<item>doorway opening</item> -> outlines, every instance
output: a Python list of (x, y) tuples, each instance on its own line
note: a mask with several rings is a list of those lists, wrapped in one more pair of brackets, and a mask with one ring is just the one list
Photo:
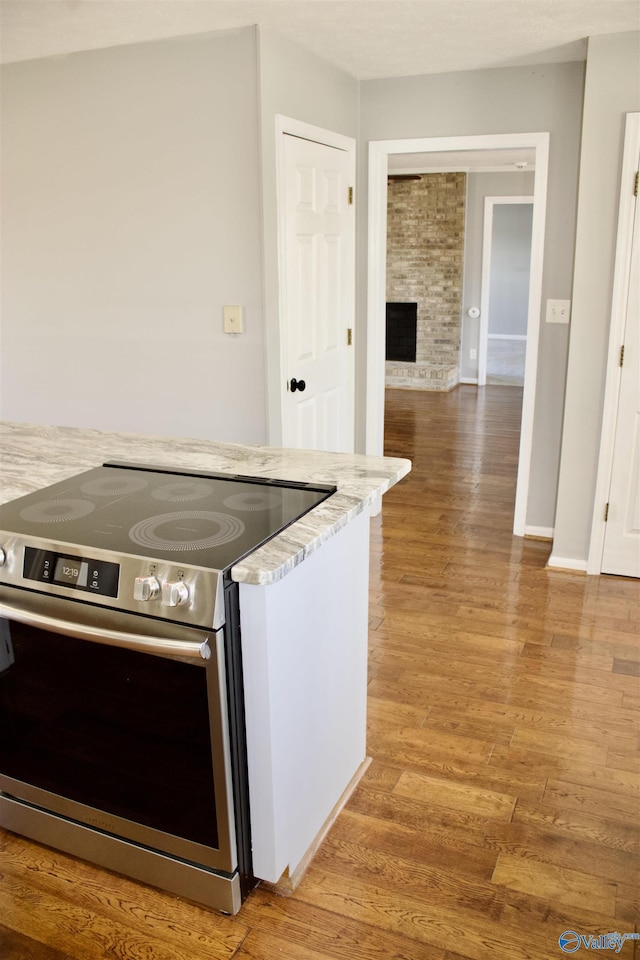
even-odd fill
[(368, 208), (369, 216), (367, 301), (368, 305), (367, 336), (366, 453), (380, 456), (383, 449), (384, 419), (387, 211), (387, 181), (390, 158), (397, 155), (436, 154), (456, 154), (460, 170), (475, 152), (531, 150), (534, 159), (533, 216), (532, 220), (530, 278), (527, 317), (527, 347), (526, 351), (516, 493), (513, 523), (513, 534), (523, 536), (525, 531), (531, 456), (541, 300), (549, 141), (549, 133), (533, 133), (439, 138), (416, 138), (404, 140), (374, 141), (369, 144), (369, 185)]

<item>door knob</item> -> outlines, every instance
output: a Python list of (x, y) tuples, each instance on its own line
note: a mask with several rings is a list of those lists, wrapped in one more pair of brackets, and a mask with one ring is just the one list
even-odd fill
[(293, 377), (290, 382), (290, 388), (292, 393), (298, 391), (303, 392), (306, 388), (306, 384), (304, 380), (297, 380)]

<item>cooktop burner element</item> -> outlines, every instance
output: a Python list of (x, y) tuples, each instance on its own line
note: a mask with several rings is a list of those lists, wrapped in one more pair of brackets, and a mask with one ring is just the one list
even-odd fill
[(80, 488), (80, 492), (90, 497), (112, 497), (121, 496), (141, 490), (148, 486), (148, 480), (144, 477), (134, 475), (109, 473), (82, 484)]
[(45, 500), (26, 507), (20, 513), (21, 518), (32, 523), (62, 523), (72, 520), (77, 520), (93, 512), (95, 508), (94, 504), (86, 500), (68, 498), (64, 499)]
[[(231, 516), (214, 512), (198, 511), (181, 511), (148, 518), (136, 524), (128, 533), (133, 542), (153, 550), (186, 552), (211, 548), (236, 540), (244, 533), (245, 525), (239, 520)], [(206, 528), (212, 529), (210, 535), (206, 535)]]
[(213, 487), (207, 483), (195, 480), (185, 480), (166, 484), (151, 491), (151, 496), (156, 499), (161, 501), (182, 502), (195, 501), (203, 499), (209, 496), (213, 493)]
[(224, 506), (232, 510), (243, 511), (248, 511), (265, 510), (278, 504), (278, 497), (277, 493), (259, 491), (247, 493), (235, 494), (226, 498), (223, 502)]

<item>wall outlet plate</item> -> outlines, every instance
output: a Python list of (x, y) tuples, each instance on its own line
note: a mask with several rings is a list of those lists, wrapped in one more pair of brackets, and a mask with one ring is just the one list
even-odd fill
[(569, 324), (571, 305), (571, 300), (562, 300), (548, 299), (546, 302), (546, 323), (552, 323)]

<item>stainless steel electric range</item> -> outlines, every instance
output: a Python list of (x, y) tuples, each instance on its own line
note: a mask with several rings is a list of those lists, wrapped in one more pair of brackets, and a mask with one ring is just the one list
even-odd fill
[(180, 471), (111, 462), (0, 507), (0, 826), (225, 912), (235, 913), (253, 885), (245, 732), (238, 586), (229, 577), (232, 566), (331, 495), (335, 488), (227, 475)]

